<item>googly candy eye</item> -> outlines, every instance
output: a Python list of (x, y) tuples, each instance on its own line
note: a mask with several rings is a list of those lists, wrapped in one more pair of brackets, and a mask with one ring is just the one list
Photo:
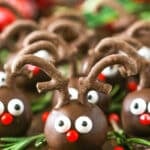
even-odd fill
[(22, 101), (16, 98), (12, 99), (8, 104), (8, 112), (13, 115), (16, 116), (18, 116), (22, 114), (24, 110), (24, 105)]
[(135, 98), (137, 99), (134, 99), (130, 105), (130, 112), (134, 115), (139, 115), (145, 112), (146, 110), (146, 104), (144, 100), (140, 98)]
[(150, 60), (150, 48), (144, 46), (142, 47), (138, 50), (138, 54), (142, 56), (148, 60)]
[(6, 73), (5, 72), (1, 72), (0, 70), (0, 87), (6, 85)]
[(99, 95), (97, 91), (93, 90), (90, 90), (87, 94), (87, 100), (89, 103), (96, 104), (97, 103), (99, 99)]
[(56, 131), (60, 133), (64, 133), (68, 131), (71, 127), (71, 120), (66, 116), (61, 116), (57, 118), (56, 119), (54, 125)]
[(4, 105), (0, 100), (0, 115), (2, 115), (3, 114), (5, 109)]
[(78, 90), (74, 88), (68, 88), (69, 93), (70, 97), (71, 100), (78, 99)]
[(34, 57), (35, 56), (42, 58), (46, 60), (50, 59), (49, 53), (45, 50), (39, 50), (38, 52), (34, 53)]
[(149, 113), (150, 113), (150, 103), (149, 101), (148, 106), (147, 108)]
[(88, 133), (92, 130), (93, 124), (92, 120), (88, 117), (86, 116), (80, 116), (80, 117), (76, 119), (75, 124), (75, 128), (76, 128), (78, 132), (83, 133)]
[(111, 77), (117, 74), (118, 70), (118, 66), (116, 65), (112, 66), (110, 66), (105, 68), (102, 72), (102, 74), (103, 74), (107, 77)]

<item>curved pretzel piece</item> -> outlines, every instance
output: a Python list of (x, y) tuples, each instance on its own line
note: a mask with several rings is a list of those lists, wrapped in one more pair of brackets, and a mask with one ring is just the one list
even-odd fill
[(15, 34), (20, 33), (20, 31), (29, 30), (37, 30), (38, 28), (37, 24), (33, 21), (29, 20), (18, 20), (16, 21), (10, 25), (6, 27), (2, 33), (1, 34), (1, 39), (5, 41), (5, 40), (9, 40), (12, 39)]
[(60, 73), (54, 66), (52, 63), (49, 63), (43, 59), (32, 55), (23, 55), (25, 56), (20, 56), (13, 62), (12, 67), (12, 72), (14, 73), (16, 73), (14, 72), (19, 73), (19, 72), (24, 65), (29, 64), (31, 64), (39, 67), (50, 77), (55, 79), (47, 82), (39, 83), (37, 85), (39, 93), (40, 92), (44, 91), (45, 90), (55, 90), (60, 88), (64, 88), (63, 87), (59, 86), (63, 84), (64, 78)]
[(110, 66), (116, 64), (118, 64), (123, 65), (126, 70), (127, 76), (135, 75), (137, 72), (137, 70), (135, 62), (128, 57), (124, 55), (120, 54), (115, 54), (107, 56), (102, 59), (97, 63), (93, 66), (87, 77), (90, 81), (91, 81), (95, 80), (100, 72), (102, 72), (102, 71), (105, 67)]
[(58, 55), (57, 50), (54, 44), (50, 42), (46, 41), (40, 41), (36, 42), (23, 48), (20, 52), (19, 55), (33, 54), (34, 53), (40, 50), (45, 50), (49, 52), (49, 53), (53, 55), (53, 57), (57, 60), (58, 59)]
[(13, 62), (12, 67), (11, 69), (13, 74), (18, 74), (21, 70), (24, 65), (29, 64), (37, 66), (41, 68), (51, 79), (50, 81), (42, 82), (37, 83), (37, 88), (38, 92), (41, 92), (51, 90), (58, 90), (60, 91), (62, 95), (62, 99), (59, 101), (59, 105), (63, 104), (64, 103), (69, 101), (68, 94), (68, 90), (67, 86), (68, 84), (68, 80), (64, 78), (61, 74), (55, 67), (52, 63), (49, 63), (43, 59), (32, 55), (21, 55)]
[(56, 34), (50, 33), (47, 32), (43, 30), (44, 31), (37, 30), (39, 31), (34, 31), (32, 32), (28, 35), (26, 37), (23, 42), (23, 45), (24, 47), (33, 43), (40, 40), (50, 41), (56, 45), (57, 47), (58, 43), (58, 36)]
[(118, 36), (115, 37), (119, 39), (120, 39), (126, 42), (130, 45), (136, 49), (134, 50), (138, 50), (144, 45), (136, 39), (132, 37), (126, 36), (125, 37), (123, 33), (122, 35)]
[[(135, 61), (138, 62), (138, 60), (142, 59), (141, 56), (140, 56), (136, 53), (136, 49), (135, 49), (127, 43), (125, 41), (121, 40), (118, 38), (106, 38), (102, 40), (101, 40), (94, 49), (90, 52), (90, 56), (88, 57), (91, 57), (89, 62), (88, 63), (87, 65), (86, 63), (87, 68), (85, 70), (86, 74), (91, 69), (94, 64), (95, 63), (104, 57), (111, 54), (122, 52), (124, 52), (124, 54), (126, 54), (131, 57), (134, 58)], [(140, 68), (141, 67), (138, 63), (138, 67)]]
[(134, 37), (136, 37), (138, 33), (142, 30), (145, 30), (145, 34), (147, 31), (150, 35), (150, 21), (139, 21), (135, 22), (132, 26), (131, 24), (131, 27), (128, 28), (126, 32), (129, 36)]
[(150, 38), (149, 40), (150, 34), (150, 21), (140, 21), (136, 22), (128, 28), (125, 32), (126, 35), (127, 33), (127, 35), (136, 39), (146, 46), (150, 47)]

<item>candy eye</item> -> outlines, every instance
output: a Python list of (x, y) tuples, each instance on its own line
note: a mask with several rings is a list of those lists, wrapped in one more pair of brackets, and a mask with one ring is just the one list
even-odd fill
[(71, 127), (71, 123), (70, 119), (66, 116), (62, 116), (58, 117), (55, 121), (54, 126), (56, 131), (60, 133), (64, 133), (68, 131)]
[(87, 95), (87, 99), (89, 103), (96, 104), (97, 103), (99, 99), (99, 95), (97, 91), (93, 90), (92, 90), (88, 92)]
[(4, 105), (0, 100), (0, 115), (2, 115), (5, 109)]
[(112, 66), (110, 66), (105, 68), (102, 72), (102, 74), (103, 74), (108, 77), (110, 77), (116, 75), (118, 71), (118, 66), (116, 65)]
[(74, 88), (68, 88), (69, 93), (70, 97), (71, 100), (76, 99), (78, 99), (78, 90)]
[(146, 108), (146, 104), (144, 100), (140, 98), (137, 98), (133, 100), (130, 106), (130, 112), (135, 115), (139, 115), (145, 112)]
[(6, 74), (4, 72), (0, 72), (0, 86), (6, 85), (5, 80), (6, 82)]
[(150, 114), (150, 101), (148, 104), (148, 111)]
[(138, 54), (142, 56), (148, 60), (150, 60), (150, 48), (146, 47), (143, 47), (138, 50)]
[(34, 57), (35, 56), (46, 59), (46, 60), (50, 59), (49, 53), (45, 50), (39, 50), (38, 52), (34, 53)]
[(88, 117), (86, 116), (82, 116), (78, 118), (77, 119), (75, 122), (75, 128), (79, 131), (77, 132), (83, 133), (87, 133), (91, 131), (93, 126), (92, 120)]
[(8, 104), (8, 112), (13, 115), (16, 116), (18, 116), (22, 114), (24, 110), (24, 105), (22, 101), (16, 98), (14, 99), (12, 99)]

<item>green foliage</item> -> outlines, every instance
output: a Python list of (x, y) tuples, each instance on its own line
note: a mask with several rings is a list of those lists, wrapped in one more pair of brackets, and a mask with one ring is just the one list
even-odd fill
[(38, 148), (39, 147), (46, 142), (46, 140), (44, 136), (44, 134), (40, 134), (38, 135), (37, 135), (29, 137), (8, 137), (0, 138), (0, 149), (3, 150), (25, 150), (30, 144), (34, 143), (35, 148)]

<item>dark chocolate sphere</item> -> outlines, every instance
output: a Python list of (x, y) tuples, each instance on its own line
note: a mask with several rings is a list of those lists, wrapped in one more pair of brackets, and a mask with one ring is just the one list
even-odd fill
[(5, 87), (1, 87), (0, 90), (0, 135), (1, 137), (8, 136), (20, 136), (26, 133), (26, 132), (30, 125), (31, 121), (31, 109), (25, 97), (18, 91), (12, 88)]
[(50, 114), (46, 122), (45, 129), (44, 131), (48, 145), (49, 145), (50, 149), (55, 150), (84, 150), (82, 149), (89, 150), (97, 150), (101, 149), (102, 146), (106, 139), (106, 138), (108, 127), (105, 115), (104, 114), (96, 105), (88, 104), (82, 104), (77, 101), (70, 101), (70, 103), (65, 105), (58, 109), (53, 109)]
[(121, 115), (123, 127), (126, 133), (133, 136), (144, 137), (150, 137), (150, 101), (150, 89), (144, 89), (142, 90), (133, 92), (127, 95), (124, 100), (123, 104), (122, 113), (122, 117)]

